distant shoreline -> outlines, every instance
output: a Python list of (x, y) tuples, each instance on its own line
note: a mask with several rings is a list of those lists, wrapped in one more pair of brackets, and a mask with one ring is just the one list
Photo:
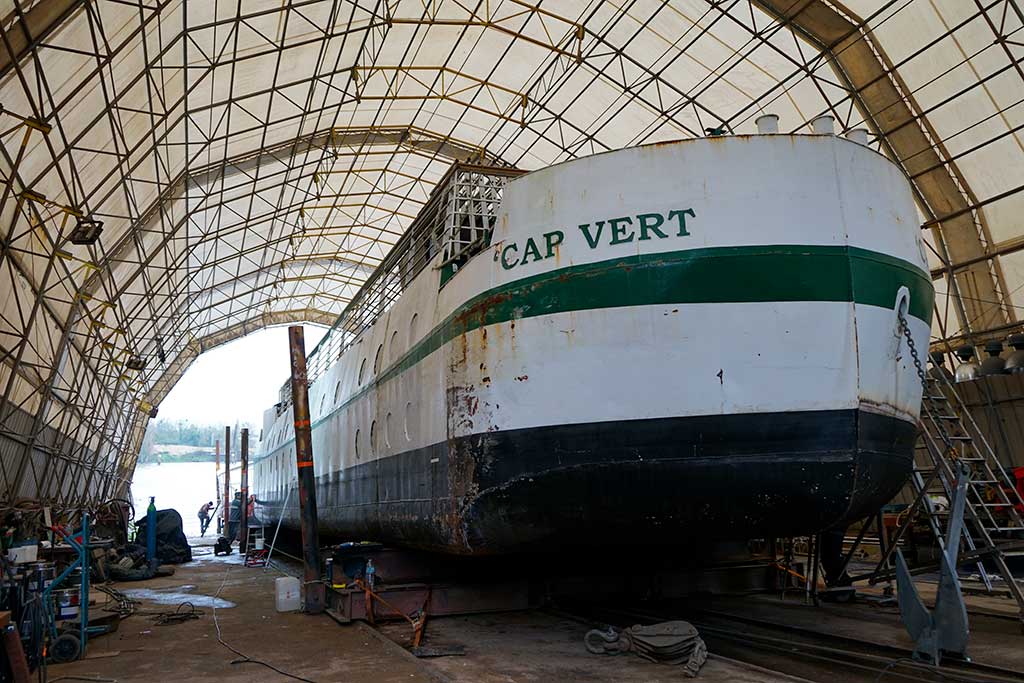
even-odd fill
[(139, 460), (138, 464), (156, 464), (179, 463), (206, 462), (216, 462), (216, 456), (214, 452), (201, 449), (185, 450), (179, 445), (171, 445), (177, 452), (169, 450), (158, 450), (163, 445), (157, 445), (154, 450), (156, 451), (151, 457)]

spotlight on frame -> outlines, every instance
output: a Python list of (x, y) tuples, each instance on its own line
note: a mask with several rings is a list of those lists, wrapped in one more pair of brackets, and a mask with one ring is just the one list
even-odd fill
[(103, 222), (86, 217), (78, 218), (77, 224), (69, 235), (69, 240), (76, 245), (88, 246), (96, 243), (103, 228)]

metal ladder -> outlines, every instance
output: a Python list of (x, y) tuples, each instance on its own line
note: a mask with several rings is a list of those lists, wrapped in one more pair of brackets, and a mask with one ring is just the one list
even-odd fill
[[(955, 389), (948, 372), (943, 368), (932, 366), (926, 374), (911, 342), (911, 351), (924, 387), (920, 421), (922, 432), (918, 443), (911, 483), (915, 496), (913, 508), (919, 506), (925, 513), (930, 529), (941, 547), (948, 510), (937, 509), (931, 496), (939, 493), (952, 502), (960, 468), (965, 467), (968, 473), (960, 562), (975, 562), (980, 577), (989, 593), (993, 591), (992, 577), (983, 564), (988, 559), (1004, 581), (1007, 589), (1018, 605), (1019, 615), (1024, 622), (1024, 590), (1014, 578), (1006, 562), (1007, 556), (1024, 554), (1024, 522), (1017, 506), (1024, 506), (1013, 479), (999, 462), (993, 450)], [(1020, 539), (1010, 538), (1013, 533), (1020, 534)]]

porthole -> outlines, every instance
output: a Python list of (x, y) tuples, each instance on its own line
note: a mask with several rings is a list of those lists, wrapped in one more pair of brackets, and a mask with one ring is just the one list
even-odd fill
[(411, 441), (411, 428), (410, 424), (412, 419), (412, 403), (410, 402), (406, 404), (405, 411), (405, 421), (404, 430), (407, 441)]
[(340, 401), (341, 387), (341, 383), (342, 382), (338, 381), (335, 388), (334, 397), (334, 403), (336, 404)]
[(361, 362), (358, 374), (357, 381), (360, 386), (363, 383), (365, 372), (367, 360), (366, 358), (363, 358)]
[(355, 456), (357, 460), (360, 458), (360, 431), (358, 428), (355, 433), (354, 446)]
[(372, 421), (370, 431), (370, 438), (369, 451), (371, 456), (376, 453), (377, 446), (376, 421)]
[(380, 370), (382, 361), (384, 347), (382, 343), (376, 351), (373, 369), (374, 375), (378, 374)]
[(391, 438), (393, 425), (392, 424), (392, 413), (388, 412), (385, 418), (384, 432), (385, 446), (389, 450), (391, 447)]
[(408, 345), (410, 349), (414, 344), (416, 340), (416, 329), (417, 325), (418, 315), (414, 313), (410, 321)]
[(390, 351), (390, 357), (392, 361), (396, 360), (398, 356), (398, 332), (396, 329), (391, 336)]

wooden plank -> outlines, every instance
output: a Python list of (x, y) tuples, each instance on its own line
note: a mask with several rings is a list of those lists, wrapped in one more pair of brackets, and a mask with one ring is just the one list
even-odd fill
[(10, 611), (0, 611), (0, 629), (7, 627), (10, 623)]

